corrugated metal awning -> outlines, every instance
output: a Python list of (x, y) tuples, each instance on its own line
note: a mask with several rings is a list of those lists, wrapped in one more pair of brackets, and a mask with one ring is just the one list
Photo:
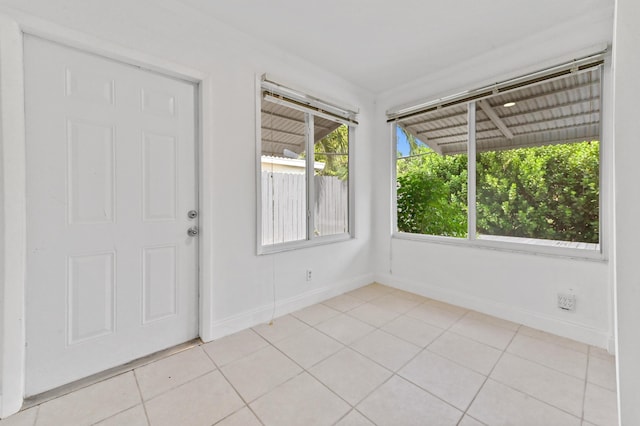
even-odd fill
[[(596, 140), (600, 140), (601, 82), (601, 66), (590, 69), (490, 97), (476, 102), (476, 147), (479, 152), (512, 148)], [(398, 125), (438, 153), (445, 155), (466, 153), (468, 140), (467, 131), (467, 104), (458, 104), (398, 120)]]
[[(261, 119), (262, 155), (281, 157), (285, 156), (285, 149), (300, 155), (305, 149), (305, 113), (301, 110), (288, 107), (282, 104), (272, 102), (263, 98), (261, 108)], [(340, 127), (341, 123), (323, 118), (318, 116), (314, 116), (314, 140), (318, 141)]]

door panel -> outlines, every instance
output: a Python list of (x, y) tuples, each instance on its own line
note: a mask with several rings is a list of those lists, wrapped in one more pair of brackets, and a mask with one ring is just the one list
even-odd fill
[(197, 219), (187, 218), (188, 211), (197, 209), (197, 182), (195, 128), (195, 88), (193, 84), (66, 47), (31, 36), (25, 36), (25, 85), (27, 136), (27, 348), (26, 385), (27, 395), (33, 395), (191, 339), (198, 336), (197, 238), (187, 236), (187, 228), (197, 225)]

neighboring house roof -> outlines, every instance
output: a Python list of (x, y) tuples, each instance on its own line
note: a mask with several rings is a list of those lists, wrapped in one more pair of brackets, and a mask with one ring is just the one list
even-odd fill
[[(289, 168), (294, 168), (305, 169), (306, 165), (306, 160), (304, 159), (285, 158), (281, 157), (263, 155), (261, 158), (261, 162), (262, 164), (282, 166)], [(323, 170), (326, 164), (322, 162), (314, 162), (314, 168), (317, 170)]]
[[(262, 137), (262, 154), (272, 156), (281, 157), (286, 149), (300, 155), (305, 149), (305, 119), (304, 112), (272, 102), (263, 99), (261, 107)], [(314, 116), (314, 140), (318, 141), (326, 136), (339, 127), (340, 123), (329, 120), (318, 116)]]
[[(476, 144), (478, 152), (531, 146), (535, 146), (596, 140), (600, 140), (601, 83), (599, 70), (595, 69), (543, 83), (526, 87), (478, 101), (476, 111)], [(437, 152), (443, 155), (467, 153), (467, 108), (465, 103), (415, 116), (400, 121), (398, 125)], [(511, 108), (503, 105), (509, 102), (516, 102)]]

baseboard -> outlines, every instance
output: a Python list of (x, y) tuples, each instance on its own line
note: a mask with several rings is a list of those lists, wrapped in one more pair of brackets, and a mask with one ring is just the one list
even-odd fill
[(481, 298), (461, 292), (437, 286), (430, 285), (427, 283), (404, 279), (388, 274), (376, 274), (375, 281), (385, 285), (470, 309), (537, 329), (612, 351), (611, 336), (606, 330), (597, 329), (547, 316), (539, 313), (515, 307), (487, 299)]
[(17, 397), (7, 398), (0, 394), (0, 419), (3, 419), (11, 415), (17, 413), (21, 409), (23, 402), (22, 397)]
[(320, 302), (371, 283), (374, 281), (374, 274), (366, 274), (351, 279), (339, 282), (329, 286), (322, 287), (285, 299), (277, 301), (275, 305), (275, 315), (273, 314), (274, 310), (273, 304), (268, 304), (234, 315), (213, 322), (212, 327), (211, 340), (217, 339), (236, 332), (261, 324), (268, 322), (273, 316), (278, 317)]

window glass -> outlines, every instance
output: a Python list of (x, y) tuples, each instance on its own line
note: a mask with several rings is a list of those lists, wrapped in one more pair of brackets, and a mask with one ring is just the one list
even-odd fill
[(477, 185), (476, 190), (477, 230), (478, 238), (511, 237), (595, 244), (599, 244), (599, 217), (600, 93), (599, 69), (524, 88), (478, 102), (476, 134), (477, 147), (476, 164)]
[[(497, 88), (456, 103), (452, 101), (445, 107), (429, 105), (396, 120), (396, 149), (397, 231), (406, 233), (600, 250), (601, 65), (595, 65), (584, 70), (558, 73), (545, 79), (506, 88), (501, 93)], [(472, 209), (468, 208), (469, 192), (473, 198)]]
[(349, 232), (349, 130), (348, 126), (314, 116), (314, 207), (313, 211), (314, 217), (314, 236), (324, 236), (345, 233)]
[(271, 245), (307, 239), (307, 214), (306, 201), (307, 197), (306, 182), (306, 116), (304, 112), (282, 105), (263, 100), (262, 105), (261, 181), (262, 235), (262, 245)]
[(467, 149), (468, 143), (466, 106), (458, 106), (432, 112), (400, 122), (396, 128), (397, 145), (396, 176), (397, 206), (397, 228), (399, 232), (466, 238), (467, 234)]
[(351, 236), (351, 213), (352, 187), (350, 165), (352, 161), (350, 153), (357, 124), (355, 111), (347, 110), (265, 80), (262, 84), (260, 104), (259, 176), (258, 213), (258, 253), (267, 253), (290, 249), (312, 244), (343, 240)]

